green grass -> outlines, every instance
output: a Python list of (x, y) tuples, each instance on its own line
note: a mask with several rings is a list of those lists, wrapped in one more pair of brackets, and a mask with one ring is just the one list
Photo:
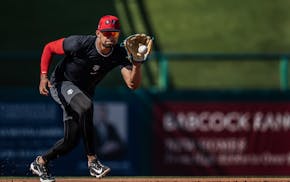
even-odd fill
[[(275, 1), (251, 0), (240, 1), (224, 0), (215, 1), (209, 0), (181, 0), (179, 1), (169, 0), (164, 3), (163, 1), (147, 0), (146, 3), (153, 27), (156, 33), (156, 39), (164, 53), (179, 52), (203, 53), (278, 53), (289, 52), (290, 42), (290, 15), (288, 12), (290, 5), (290, 1), (282, 0)], [(190, 61), (170, 60), (169, 67), (169, 72), (171, 80), (175, 88), (204, 89), (279, 89), (279, 64), (278, 60), (270, 61), (261, 60), (241, 61), (202, 61), (204, 60)]]

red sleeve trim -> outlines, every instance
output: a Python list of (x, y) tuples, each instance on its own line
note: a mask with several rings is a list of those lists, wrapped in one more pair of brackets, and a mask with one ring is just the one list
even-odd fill
[(41, 60), (40, 69), (42, 74), (44, 74), (48, 73), (48, 71), (52, 58), (53, 55), (55, 54), (62, 55), (66, 53), (64, 53), (63, 44), (64, 38), (62, 38), (55, 41), (50, 42), (47, 44), (46, 44), (42, 53)]

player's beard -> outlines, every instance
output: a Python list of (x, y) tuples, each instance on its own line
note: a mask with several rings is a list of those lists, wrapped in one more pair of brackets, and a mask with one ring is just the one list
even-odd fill
[(104, 43), (103, 45), (102, 43), (103, 47), (108, 48), (114, 47), (113, 46), (113, 44), (106, 44)]
[(108, 48), (110, 48), (114, 46), (115, 45), (114, 41), (107, 41), (103, 43), (102, 42), (103, 47)]

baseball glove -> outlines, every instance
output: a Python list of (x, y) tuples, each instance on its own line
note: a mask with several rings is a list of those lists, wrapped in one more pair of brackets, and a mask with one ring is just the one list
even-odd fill
[[(129, 60), (131, 61), (142, 62), (146, 61), (150, 53), (152, 48), (153, 38), (145, 34), (133, 34), (125, 39), (123, 42), (123, 44), (127, 52)], [(144, 47), (145, 46), (147, 47)]]

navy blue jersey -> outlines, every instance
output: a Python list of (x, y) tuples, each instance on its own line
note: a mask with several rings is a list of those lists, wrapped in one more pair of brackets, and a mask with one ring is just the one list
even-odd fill
[(125, 48), (120, 46), (119, 44), (113, 47), (113, 51), (108, 56), (104, 56), (98, 53), (95, 44), (96, 36), (88, 35), (74, 35), (64, 39), (63, 46), (65, 52), (65, 56), (63, 60), (58, 64), (52, 74), (51, 80), (52, 84), (56, 84), (62, 81), (71, 81), (82, 90), (88, 94), (92, 95), (97, 84), (104, 78), (106, 74), (114, 68), (118, 66), (121, 68), (132, 64), (130, 62), (127, 58), (127, 54)]

